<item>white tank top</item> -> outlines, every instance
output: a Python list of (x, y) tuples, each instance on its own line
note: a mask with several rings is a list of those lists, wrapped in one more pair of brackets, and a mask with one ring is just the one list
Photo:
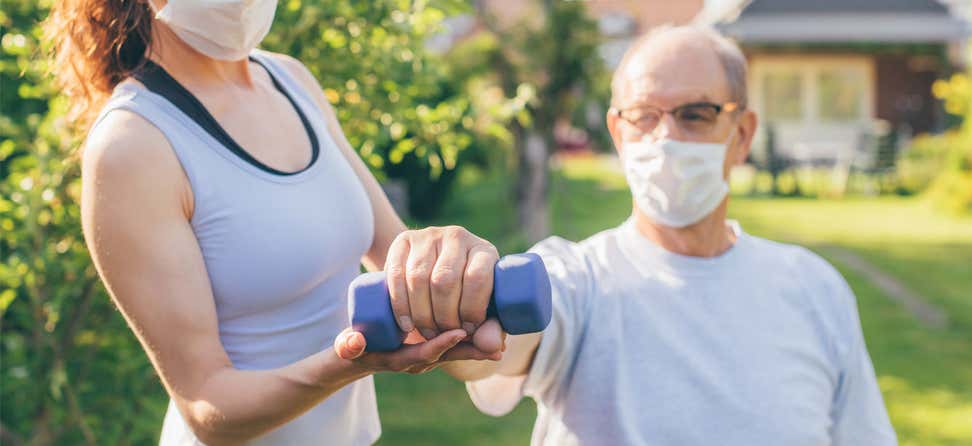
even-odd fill
[[(171, 80), (162, 96), (133, 82), (119, 85), (101, 115), (120, 108), (138, 114), (163, 131), (191, 183), (195, 206), (191, 224), (203, 255), (215, 299), (220, 339), (235, 368), (243, 370), (271, 369), (288, 365), (331, 346), (336, 335), (348, 325), (346, 289), (359, 272), (360, 259), (372, 243), (374, 228), (372, 211), (367, 193), (328, 132), (323, 114), (307, 91), (267, 54), (255, 50), (250, 58), (267, 69), (277, 88), (291, 100), (315, 148), (312, 162), (296, 174), (273, 171), (241, 150), (189, 92)], [(252, 441), (249, 445), (366, 445), (378, 440), (380, 429), (372, 377), (367, 377), (343, 388), (301, 416)], [(200, 445), (171, 400), (159, 440), (162, 446)]]

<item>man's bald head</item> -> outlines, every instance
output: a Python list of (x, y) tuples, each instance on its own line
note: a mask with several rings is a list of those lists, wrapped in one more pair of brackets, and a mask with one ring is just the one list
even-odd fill
[(729, 101), (735, 102), (745, 107), (747, 103), (747, 89), (746, 78), (747, 64), (746, 59), (737, 45), (711, 28), (695, 26), (672, 26), (666, 25), (655, 28), (640, 38), (627, 50), (612, 79), (612, 104), (618, 107), (625, 96), (632, 94), (631, 82), (636, 82), (642, 77), (660, 69), (659, 65), (668, 65), (670, 69), (707, 70), (715, 66), (721, 68), (725, 86), (728, 91)]
[[(728, 178), (732, 166), (746, 161), (758, 123), (757, 115), (746, 107), (746, 61), (742, 53), (734, 43), (710, 29), (692, 26), (659, 27), (641, 38), (627, 51), (612, 80), (612, 106), (606, 117), (606, 123), (616, 148), (622, 155), (628, 143), (667, 139), (676, 141), (726, 144), (726, 151), (723, 166), (724, 177)], [(674, 113), (662, 113), (653, 124), (634, 116), (648, 116), (648, 110), (674, 110), (690, 104), (708, 103), (717, 105), (735, 102), (740, 107), (719, 109), (732, 111), (717, 114), (704, 129), (691, 124), (701, 119), (690, 113), (681, 117)]]

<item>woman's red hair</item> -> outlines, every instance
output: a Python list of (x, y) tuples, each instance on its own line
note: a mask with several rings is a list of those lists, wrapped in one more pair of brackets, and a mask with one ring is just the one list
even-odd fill
[(53, 3), (50, 15), (44, 24), (45, 36), (50, 48), (51, 70), (54, 74), (58, 85), (71, 101), (70, 121), (80, 130), (86, 130), (116, 85), (142, 66), (146, 59), (146, 53), (151, 43), (153, 13), (146, 0), (58, 0)]

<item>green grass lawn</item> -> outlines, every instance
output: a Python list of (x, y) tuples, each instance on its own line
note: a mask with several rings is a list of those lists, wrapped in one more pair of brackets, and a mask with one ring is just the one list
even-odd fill
[[(732, 197), (730, 216), (740, 221), (745, 231), (762, 237), (803, 244), (827, 256), (826, 247), (836, 245), (851, 250), (948, 312), (951, 323), (946, 329), (926, 329), (864, 278), (832, 260), (856, 292), (866, 339), (892, 419), (902, 445), (972, 445), (972, 220), (938, 215), (916, 198), (890, 198), (831, 200)], [(533, 402), (527, 399), (511, 414), (498, 419), (479, 414), (469, 401), (462, 385), (438, 371), (422, 376), (379, 375), (376, 383), (384, 433), (380, 445), (445, 444), (471, 445), (527, 444), (536, 412)], [(631, 201), (622, 176), (598, 160), (573, 160), (563, 164), (552, 184), (552, 226), (554, 233), (576, 241), (618, 224), (630, 213)], [(504, 178), (482, 177), (471, 172), (465, 175), (459, 190), (435, 224), (460, 224), (496, 243), (503, 254), (527, 249), (525, 241), (510, 236), (515, 230), (514, 212), (504, 191)]]

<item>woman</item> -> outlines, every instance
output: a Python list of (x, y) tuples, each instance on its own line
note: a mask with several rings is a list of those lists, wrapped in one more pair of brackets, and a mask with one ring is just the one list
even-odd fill
[[(412, 330), (418, 325), (427, 340), (387, 354), (364, 353), (365, 339), (347, 330), (346, 290), (362, 263), (371, 270), (390, 265), (398, 277), (407, 276), (407, 294), (427, 296), (458, 288), (463, 274), (428, 281), (436, 269), (488, 275), (497, 257), (493, 246), (457, 227), (407, 233), (376, 182), (344, 138), (334, 113), (312, 75), (294, 58), (253, 50), (271, 26), (276, 0), (66, 0), (55, 3), (47, 28), (55, 49), (57, 72), (83, 128), (89, 129), (82, 160), (82, 223), (93, 260), (112, 297), (144, 347), (171, 398), (160, 441), (162, 445), (207, 444), (371, 444), (380, 434), (371, 373), (386, 370), (423, 372), (448, 359), (499, 359), (499, 349), (456, 344), (482, 324), (482, 317), (432, 326), (403, 317), (400, 326), (421, 342)], [(482, 287), (476, 299), (488, 299), (488, 287)], [(461, 253), (444, 259), (438, 252)]]

